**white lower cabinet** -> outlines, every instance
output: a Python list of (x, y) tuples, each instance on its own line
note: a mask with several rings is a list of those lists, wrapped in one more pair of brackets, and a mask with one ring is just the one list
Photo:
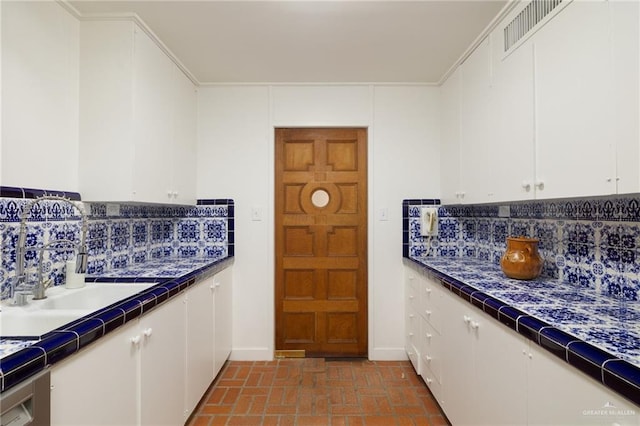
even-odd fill
[(165, 303), (140, 319), (140, 394), (140, 424), (150, 426), (175, 425), (184, 424), (184, 416), (183, 411), (184, 401), (181, 397), (185, 384), (185, 298), (178, 296)]
[(620, 426), (631, 425), (640, 425), (640, 408), (617, 393), (599, 384), (582, 372), (568, 365), (562, 360), (541, 348), (533, 342), (528, 342), (529, 346), (526, 351), (528, 379), (528, 424), (533, 426), (552, 425), (616, 425)]
[(232, 273), (230, 267), (196, 284), (183, 293), (158, 306), (147, 314), (126, 324), (75, 355), (53, 366), (51, 370), (51, 425), (56, 426), (115, 426), (145, 425), (154, 426), (184, 424), (221, 369), (231, 352), (231, 317)]
[(229, 358), (232, 346), (232, 291), (233, 269), (229, 267), (214, 275), (213, 279), (213, 283), (215, 290), (215, 305), (214, 334), (215, 338), (214, 373), (214, 378), (219, 373), (227, 359)]
[(137, 321), (132, 321), (75, 355), (55, 364), (51, 370), (51, 426), (110, 426), (117, 425), (126, 426), (138, 424), (138, 389), (137, 382), (138, 360), (138, 348), (129, 340), (140, 330)]
[(526, 366), (522, 351), (525, 339), (510, 330), (473, 306), (452, 293), (445, 291), (443, 297), (443, 309), (447, 314), (447, 319), (443, 326), (443, 364), (442, 386), (443, 390), (442, 407), (452, 423), (456, 425), (522, 425), (527, 423), (526, 394)]
[(214, 335), (214, 305), (215, 289), (213, 276), (189, 289), (186, 296), (187, 304), (186, 355), (186, 371), (185, 402), (184, 410), (185, 418), (188, 417), (210, 385), (214, 376)]
[[(455, 426), (475, 425), (640, 425), (640, 408), (615, 392), (596, 382), (585, 374), (504, 325), (440, 285), (439, 281), (407, 266), (405, 271), (407, 354), (451, 422)], [(415, 344), (410, 333), (420, 333), (419, 343)], [(420, 295), (420, 303), (412, 303)]]
[(81, 352), (52, 367), (51, 375), (51, 424), (63, 426), (76, 425), (174, 425), (183, 423), (183, 400), (175, 397), (184, 389), (184, 332), (185, 306), (183, 297), (175, 297), (137, 320), (132, 321)]

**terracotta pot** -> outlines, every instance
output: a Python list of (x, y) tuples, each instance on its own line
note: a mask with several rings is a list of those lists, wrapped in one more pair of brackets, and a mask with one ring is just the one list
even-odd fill
[(538, 251), (538, 239), (522, 237), (506, 237), (507, 249), (502, 257), (500, 262), (502, 270), (507, 277), (516, 279), (527, 280), (533, 279), (539, 276), (541, 272), (543, 264), (543, 260)]

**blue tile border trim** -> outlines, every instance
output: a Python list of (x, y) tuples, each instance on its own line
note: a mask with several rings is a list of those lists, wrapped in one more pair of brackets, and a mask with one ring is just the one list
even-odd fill
[(219, 259), (184, 276), (173, 279), (164, 279), (158, 284), (142, 291), (138, 294), (86, 316), (42, 336), (42, 340), (26, 348), (0, 359), (0, 391), (4, 392), (22, 381), (47, 367), (69, 356), (128, 322), (151, 310), (170, 298), (175, 296), (196, 283), (231, 266), (234, 260), (230, 257)]
[(81, 201), (81, 197), (79, 193), (75, 192), (64, 191), (43, 189), (12, 187), (0, 186), (0, 197), (26, 199), (33, 199), (45, 195), (53, 195), (65, 197), (73, 201)]
[(614, 356), (558, 329), (499, 300), (487, 295), (471, 286), (450, 277), (412, 258), (405, 258), (402, 262), (417, 271), (436, 278), (444, 288), (452, 292), (520, 334), (607, 387), (619, 393), (640, 406), (640, 368)]

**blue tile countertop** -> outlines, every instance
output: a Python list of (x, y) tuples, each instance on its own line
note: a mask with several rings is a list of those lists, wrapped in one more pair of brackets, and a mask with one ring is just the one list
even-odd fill
[(552, 280), (537, 279), (530, 281), (522, 281), (506, 278), (498, 266), (472, 258), (434, 257), (421, 257), (404, 260), (439, 279), (443, 286), (483, 311), (595, 379), (640, 405), (640, 305), (636, 302), (626, 302), (597, 294), (593, 291)]
[(120, 280), (146, 282), (160, 282), (156, 285), (146, 289), (137, 294), (63, 326), (41, 336), (10, 339), (0, 339), (0, 390), (3, 392), (47, 367), (69, 356), (129, 321), (138, 317), (191, 286), (197, 281), (219, 272), (232, 264), (233, 256), (215, 258), (167, 258), (157, 261), (153, 261), (98, 276), (87, 277), (86, 282), (112, 282), (116, 283)]

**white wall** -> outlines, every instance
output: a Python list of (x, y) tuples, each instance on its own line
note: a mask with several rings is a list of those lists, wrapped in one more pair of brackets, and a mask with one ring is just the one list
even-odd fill
[[(405, 198), (439, 197), (439, 133), (437, 117), (438, 88), (425, 86), (343, 85), (248, 85), (203, 86), (199, 91), (198, 191), (197, 198), (226, 197), (234, 198), (236, 203), (236, 220), (233, 319), (233, 359), (252, 360), (272, 359), (274, 347), (274, 248), (273, 186), (274, 128), (288, 126), (368, 126), (369, 203), (369, 359), (404, 359), (404, 312), (401, 251), (402, 235), (401, 201)], [(251, 220), (251, 208), (258, 208), (262, 221)], [(388, 220), (380, 220), (381, 209), (388, 209)]]
[(78, 76), (79, 22), (58, 3), (52, 0), (33, 2), (2, 2), (1, 30), (2, 34), (2, 134), (0, 180), (1, 185), (67, 190), (78, 190)]

